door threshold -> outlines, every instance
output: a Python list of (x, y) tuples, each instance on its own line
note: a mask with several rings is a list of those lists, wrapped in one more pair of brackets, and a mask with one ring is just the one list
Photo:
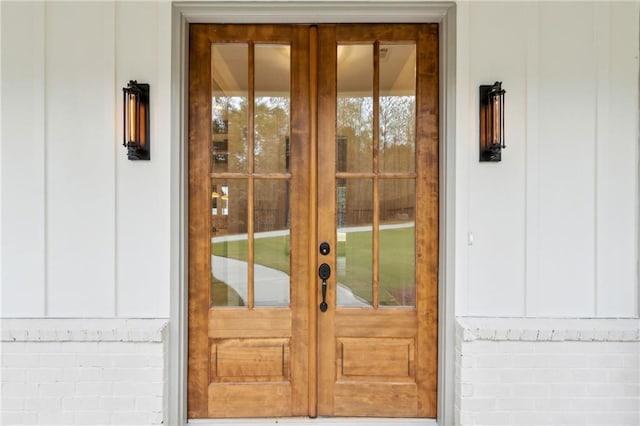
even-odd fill
[(361, 426), (367, 424), (371, 424), (379, 426), (416, 425), (437, 426), (437, 422), (435, 419), (399, 418), (376, 418), (356, 417), (350, 418), (330, 417), (319, 417), (315, 418), (301, 417), (294, 417), (290, 418), (268, 418), (246, 419), (192, 419), (188, 420), (188, 425), (209, 426), (225, 425), (242, 426), (249, 426), (279, 424), (290, 425), (310, 425), (317, 426), (321, 425), (342, 426)]

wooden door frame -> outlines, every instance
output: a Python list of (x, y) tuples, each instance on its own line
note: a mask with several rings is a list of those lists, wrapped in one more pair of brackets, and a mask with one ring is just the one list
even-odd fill
[(454, 312), (455, 230), (455, 98), (455, 61), (456, 9), (454, 3), (412, 2), (396, 2), (392, 1), (369, 3), (363, 8), (363, 2), (314, 1), (310, 2), (257, 2), (176, 3), (171, 6), (172, 49), (171, 60), (171, 181), (170, 314), (168, 346), (168, 380), (166, 384), (165, 409), (167, 424), (186, 425), (187, 379), (187, 359), (188, 229), (188, 133), (188, 83), (187, 79), (188, 47), (188, 28), (190, 23), (371, 23), (375, 22), (402, 23), (438, 23), (440, 27), (440, 178), (440, 220), (438, 306), (438, 424), (449, 424), (454, 422), (454, 368), (455, 316)]

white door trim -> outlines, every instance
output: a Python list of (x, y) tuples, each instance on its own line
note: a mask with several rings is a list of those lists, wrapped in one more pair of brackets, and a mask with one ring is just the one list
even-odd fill
[[(440, 24), (440, 223), (438, 382), (438, 425), (454, 424), (454, 378), (455, 358), (454, 353), (455, 331), (454, 299), (455, 209), (455, 142), (456, 8), (453, 2), (411, 1), (279, 1), (261, 2), (240, 0), (220, 2), (177, 2), (172, 5), (171, 112), (171, 266), (168, 377), (166, 393), (165, 424), (186, 425), (187, 365), (187, 302), (188, 284), (187, 269), (188, 192), (187, 145), (188, 137), (187, 114), (188, 108), (187, 85), (188, 24), (193, 23), (332, 23), (401, 22), (408, 23), (435, 22)], [(362, 424), (362, 420), (338, 419), (303, 420), (305, 424)], [(432, 419), (418, 423), (425, 425), (433, 424)]]

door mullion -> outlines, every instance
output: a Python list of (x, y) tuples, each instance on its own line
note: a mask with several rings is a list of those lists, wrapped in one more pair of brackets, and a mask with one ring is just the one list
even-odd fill
[[(318, 242), (318, 207), (317, 203), (318, 185), (318, 122), (317, 118), (318, 110), (318, 92), (317, 88), (318, 82), (318, 29), (315, 25), (310, 27), (309, 34), (309, 163), (309, 231), (311, 235), (309, 239), (309, 265), (316, 265), (318, 258), (317, 252)], [(317, 292), (312, 290), (316, 287), (312, 285), (309, 292), (309, 367), (308, 372), (309, 382), (308, 386), (309, 392), (309, 413), (310, 417), (316, 417), (318, 412), (318, 372), (317, 368), (318, 334), (317, 326), (318, 316), (318, 305)], [(316, 267), (310, 267), (309, 282), (316, 283)]]
[(254, 171), (254, 143), (255, 89), (255, 43), (250, 40), (248, 48), (248, 103), (247, 108), (248, 114), (247, 147), (247, 160), (249, 176), (248, 178), (247, 201), (247, 247), (248, 253), (247, 260), (247, 305), (248, 309), (253, 309), (255, 304), (254, 295), (254, 179), (253, 175)]
[(379, 84), (380, 68), (379, 41), (375, 41), (373, 47), (374, 51), (373, 58), (373, 127), (373, 166), (374, 176), (373, 180), (372, 233), (372, 264), (372, 302), (374, 310), (379, 307), (379, 202), (379, 180), (378, 176), (379, 170), (379, 125), (380, 101), (379, 103), (380, 88)]

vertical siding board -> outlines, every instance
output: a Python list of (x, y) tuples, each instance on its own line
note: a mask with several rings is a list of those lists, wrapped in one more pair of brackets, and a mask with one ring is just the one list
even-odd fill
[(526, 134), (525, 139), (526, 151), (525, 168), (526, 172), (525, 183), (525, 247), (525, 299), (524, 316), (529, 316), (531, 312), (535, 312), (535, 308), (532, 304), (531, 292), (535, 292), (538, 287), (540, 272), (539, 253), (539, 225), (540, 203), (539, 180), (540, 161), (539, 142), (539, 97), (538, 88), (540, 83), (539, 74), (539, 67), (540, 47), (539, 43), (540, 31), (540, 4), (532, 2), (526, 5), (527, 23), (527, 50), (526, 85)]
[(596, 293), (597, 315), (603, 317), (632, 316), (637, 314), (638, 292), (636, 270), (638, 251), (637, 203), (638, 199), (637, 145), (638, 137), (638, 3), (608, 3), (599, 5), (596, 22), (598, 71), (598, 109), (597, 122), (598, 136), (596, 193), (597, 197), (597, 289)]
[(2, 100), (1, 169), (1, 251), (2, 255), (1, 274), (2, 305), (0, 311), (3, 317), (25, 317), (46, 315), (45, 296), (45, 179), (44, 62), (44, 25), (45, 3), (2, 3), (1, 39), (2, 43), (0, 50), (2, 56), (1, 83)]
[[(470, 230), (473, 234), (473, 245), (469, 247), (469, 315), (524, 316), (525, 216), (525, 144), (526, 79), (526, 32), (522, 30), (525, 26), (527, 17), (521, 5), (517, 4), (477, 3), (470, 6), (472, 15), (470, 56), (471, 82), (470, 112), (474, 128), (469, 146), (469, 188)], [(478, 122), (479, 84), (491, 84), (501, 80), (506, 91), (506, 149), (501, 163), (480, 163), (478, 159)]]
[[(159, 9), (164, 7), (164, 3), (150, 2), (116, 2), (115, 31), (116, 68), (115, 75), (116, 122), (115, 162), (116, 174), (116, 274), (117, 312), (119, 316), (163, 317), (168, 315), (169, 275), (169, 176), (170, 172), (169, 153), (170, 146), (168, 117), (170, 77), (164, 70), (170, 70), (170, 64), (160, 60), (170, 57), (170, 41), (161, 38), (169, 32), (170, 24), (160, 19)], [(150, 84), (151, 118), (151, 161), (128, 161), (126, 155), (126, 150), (122, 145), (122, 89), (131, 79)]]
[[(595, 88), (596, 83), (593, 35), (593, 4), (567, 4), (541, 3), (539, 74), (538, 94), (539, 98), (538, 156), (539, 190), (539, 280), (535, 288), (530, 288), (530, 316), (589, 316), (594, 314), (595, 211), (594, 126), (596, 105)], [(573, 31), (566, 31), (566, 22), (571, 22)]]
[(112, 145), (115, 141), (114, 116), (115, 111), (114, 82), (114, 3), (48, 3), (46, 21), (46, 135), (47, 271), (49, 316), (112, 316), (114, 312), (114, 255), (115, 238), (114, 197), (114, 150)]

